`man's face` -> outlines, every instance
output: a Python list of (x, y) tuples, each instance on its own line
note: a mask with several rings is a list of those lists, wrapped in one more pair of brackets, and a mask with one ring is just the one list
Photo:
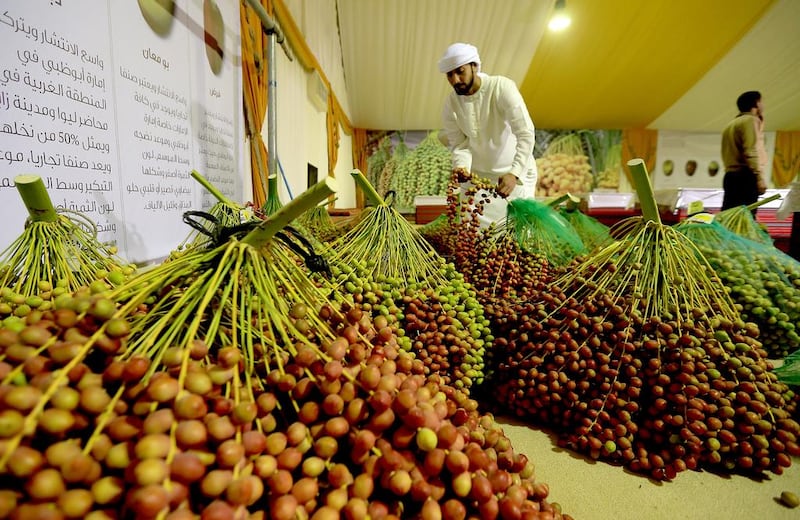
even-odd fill
[(474, 84), (474, 65), (470, 63), (457, 68), (447, 73), (447, 79), (458, 95), (468, 95)]

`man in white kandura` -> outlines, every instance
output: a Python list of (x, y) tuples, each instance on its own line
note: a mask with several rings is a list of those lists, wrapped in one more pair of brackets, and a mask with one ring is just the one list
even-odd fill
[[(476, 47), (466, 43), (454, 43), (448, 47), (438, 64), (439, 71), (445, 74), (454, 91), (446, 98), (442, 115), (444, 138), (453, 154), (453, 171), (464, 181), (469, 171), (497, 184), (497, 193), (507, 199), (534, 197), (537, 178), (536, 164), (533, 156), (535, 129), (526, 105), (514, 81), (504, 76), (490, 75), (480, 72), (481, 61)], [(484, 209), (481, 224), (485, 226), (505, 218), (507, 201), (494, 196)]]

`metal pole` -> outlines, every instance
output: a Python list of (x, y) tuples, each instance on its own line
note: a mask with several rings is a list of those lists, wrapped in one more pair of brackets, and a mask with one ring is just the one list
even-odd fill
[(268, 178), (278, 176), (277, 145), (277, 107), (276, 88), (277, 84), (276, 75), (276, 43), (280, 43), (288, 59), (293, 62), (293, 57), (289, 50), (279, 26), (269, 16), (259, 0), (246, 0), (247, 4), (251, 7), (260, 19), (264, 33), (267, 34), (267, 60), (268, 64), (267, 77), (267, 91), (268, 95), (267, 118), (268, 131), (267, 146), (268, 156), (267, 167)]
[(274, 31), (268, 32), (267, 49), (268, 73), (268, 104), (267, 108), (268, 122), (268, 177), (277, 177), (277, 103), (276, 88), (277, 84), (276, 79), (276, 56), (275, 49), (277, 36)]
[(258, 0), (245, 0), (246, 2), (257, 15), (261, 21), (264, 32), (268, 34), (277, 34), (277, 43), (281, 44), (283, 50), (289, 60), (293, 62), (293, 57), (286, 43), (284, 36), (279, 27), (272, 19)]

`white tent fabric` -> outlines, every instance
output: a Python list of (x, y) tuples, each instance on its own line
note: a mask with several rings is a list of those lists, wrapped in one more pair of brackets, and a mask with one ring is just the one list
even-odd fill
[(728, 85), (741, 85), (744, 78), (764, 95), (767, 130), (800, 131), (800, 2), (793, 0), (781, 0), (761, 18), (747, 34), (699, 81), (681, 97), (678, 101), (651, 124), (652, 128), (663, 129), (704, 131), (716, 131), (726, 124), (736, 111), (732, 102), (735, 98), (725, 94), (721, 87)]
[(444, 75), (438, 72), (437, 62), (448, 46), (455, 42), (466, 42), (477, 46), (486, 73), (501, 73), (521, 83), (545, 28), (550, 2), (523, 0), (506, 0), (498, 2), (451, 0), (407, 0), (401, 1), (339, 0), (339, 15), (347, 93), (352, 110), (351, 119), (356, 127), (389, 130), (417, 130), (438, 128), (443, 99), (450, 88)]
[[(441, 104), (450, 86), (436, 68), (436, 62), (450, 42), (463, 41), (477, 45), (486, 72), (507, 75), (519, 84), (538, 128), (621, 128), (638, 127), (705, 132), (718, 132), (735, 112), (735, 99), (743, 90), (761, 90), (765, 101), (767, 131), (800, 129), (800, 0), (647, 0), (565, 0), (574, 22), (568, 30), (556, 35), (547, 31), (547, 20), (554, 8), (554, 0), (284, 0), (322, 67), (353, 126), (378, 130), (419, 130), (439, 128)], [(638, 99), (626, 87), (641, 80)], [(638, 69), (648, 69), (651, 75), (637, 79)], [(681, 66), (690, 60), (696, 68)]]

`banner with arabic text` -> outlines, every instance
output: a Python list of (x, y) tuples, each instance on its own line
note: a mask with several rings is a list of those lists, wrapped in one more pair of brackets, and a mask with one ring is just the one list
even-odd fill
[(100, 241), (117, 243), (121, 258), (142, 264), (165, 257), (191, 231), (182, 220), (183, 211), (209, 208), (216, 200), (189, 175), (195, 169), (232, 200), (243, 201), (247, 173), (242, 171), (244, 144), (241, 77), (239, 4), (209, 0), (146, 1), (30, 0), (26, 2), (7, 2), (0, 9), (0, 36), (4, 46), (0, 58), (0, 205), (3, 209), (3, 224), (0, 228), (0, 251), (23, 231), (27, 214), (13, 181), (18, 174), (41, 175), (55, 208), (81, 213), (96, 224)]

